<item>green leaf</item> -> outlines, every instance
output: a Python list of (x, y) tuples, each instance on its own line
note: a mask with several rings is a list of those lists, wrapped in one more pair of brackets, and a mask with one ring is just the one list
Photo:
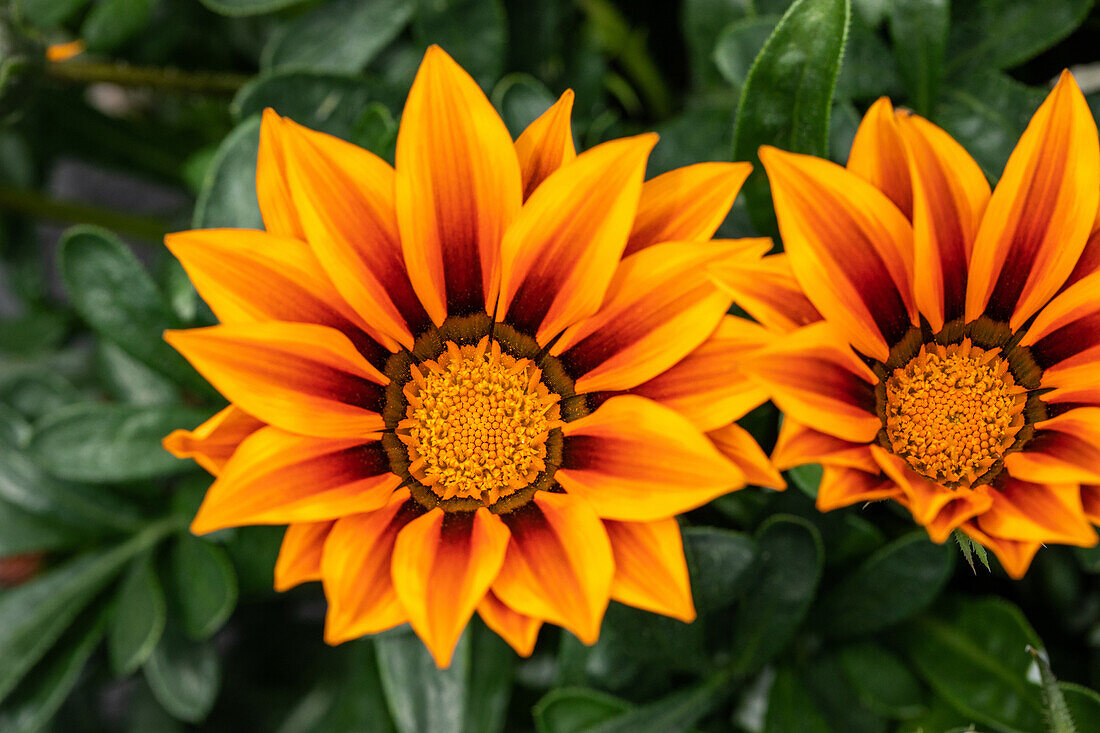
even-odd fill
[(847, 680), (855, 689), (863, 706), (887, 717), (897, 719), (912, 718), (925, 712), (924, 692), (918, 680), (896, 656), (878, 644), (868, 642), (844, 647), (839, 652), (840, 661)]
[(1070, 34), (1086, 18), (1094, 0), (973, 0), (957, 11), (953, 20), (950, 39), (949, 68), (953, 70), (964, 68), (1008, 69), (1014, 67), (1048, 49)]
[(162, 339), (163, 331), (182, 325), (142, 265), (127, 247), (108, 231), (92, 227), (78, 226), (65, 231), (59, 246), (59, 266), (72, 304), (84, 320), (102, 337), (112, 341), (134, 358), (180, 383), (209, 393), (210, 389), (184, 359)]
[(99, 375), (104, 386), (117, 400), (136, 405), (159, 405), (179, 403), (180, 395), (178, 388), (170, 380), (154, 371), (133, 358), (112, 342), (100, 339), (96, 351)]
[(74, 547), (86, 541), (94, 534), (83, 528), (65, 525), (25, 511), (5, 501), (0, 501), (0, 557), (31, 552), (42, 552)]
[(238, 592), (236, 576), (228, 557), (223, 549), (207, 541), (188, 534), (181, 534), (172, 546), (170, 557), (170, 579), (173, 591), (174, 607), (178, 609), (183, 631), (193, 639), (200, 640), (208, 638), (221, 628), (236, 606)]
[(857, 13), (851, 20), (842, 63), (837, 79), (835, 91), (835, 100), (866, 100), (884, 96), (899, 96), (902, 91), (902, 81), (890, 50), (876, 31), (865, 22)]
[(80, 36), (86, 42), (88, 50), (94, 52), (108, 52), (120, 46), (144, 29), (149, 22), (155, 5), (155, 0), (99, 0), (86, 17), (81, 27)]
[(422, 731), (463, 731), (469, 702), (470, 656), (470, 628), (466, 629), (457, 645), (450, 667), (442, 670), (437, 668), (431, 655), (417, 636), (411, 630), (401, 629), (375, 638), (381, 681), (396, 728), (401, 733), (418, 733)]
[(896, 0), (889, 5), (889, 27), (898, 69), (907, 86), (912, 105), (919, 114), (926, 116), (931, 114), (938, 96), (940, 82), (943, 76), (943, 62), (948, 30), (950, 13), (947, 0)]
[(502, 74), (507, 36), (506, 21), (503, 3), (499, 0), (425, 0), (420, 5), (413, 24), (413, 34), (420, 46), (425, 48), (430, 44), (438, 44), (479, 83), (483, 89), (489, 89)]
[(549, 692), (534, 708), (535, 723), (539, 733), (687, 733), (705, 716), (726, 698), (730, 692), (728, 673), (718, 673), (704, 681), (640, 706), (635, 707), (620, 699), (587, 689), (562, 688)]
[(1100, 544), (1089, 548), (1074, 548), (1078, 561), (1081, 566), (1087, 573), (1094, 574), (1100, 573)]
[(108, 632), (108, 651), (112, 669), (117, 676), (130, 675), (144, 664), (158, 643), (165, 628), (166, 616), (166, 601), (159, 581), (154, 570), (151, 557), (147, 555), (135, 560), (119, 588)]
[(1018, 608), (1000, 599), (958, 599), (941, 615), (918, 618), (903, 638), (908, 654), (918, 673), (936, 693), (969, 718), (1002, 731), (1029, 733), (1042, 728), (1042, 708), (1039, 687), (1027, 679), (1031, 660), (1026, 650), (1028, 646), (1041, 647), (1039, 639)]
[(88, 0), (22, 0), (20, 7), (24, 18), (32, 24), (40, 28), (49, 29), (59, 26), (72, 17), (90, 1)]
[(94, 531), (101, 534), (105, 531), (132, 531), (146, 524), (143, 517), (114, 493), (55, 479), (45, 474), (25, 452), (0, 444), (0, 499), (23, 511), (53, 522), (78, 529)]
[(38, 664), (0, 708), (0, 729), (8, 733), (36, 733), (42, 729), (57, 711), (79, 681), (81, 673), (103, 636), (105, 624), (105, 614), (99, 609), (74, 625), (51, 652)]
[(496, 85), (490, 95), (490, 99), (501, 115), (513, 138), (518, 138), (528, 125), (555, 103), (555, 98), (542, 82), (527, 74), (508, 74)]
[(1060, 682), (1059, 687), (1064, 698), (1077, 729), (1082, 732), (1091, 731), (1100, 731), (1100, 694), (1093, 690), (1074, 683)]
[(26, 418), (34, 420), (47, 413), (83, 398), (82, 394), (63, 375), (50, 371), (40, 371), (21, 370), (10, 376), (5, 376), (0, 386), (0, 401), (5, 402)]
[(927, 608), (939, 594), (950, 578), (953, 567), (953, 554), (950, 546), (933, 544), (922, 529), (898, 539), (877, 551), (855, 571), (845, 577), (823, 597), (815, 615), (820, 629), (829, 636), (852, 637), (873, 633), (909, 618)]
[(739, 532), (711, 527), (689, 527), (682, 530), (683, 542), (691, 580), (693, 598), (697, 611), (701, 614), (727, 607), (740, 598), (754, 580), (753, 565), (757, 555), (756, 543), (751, 537)]
[(71, 318), (66, 312), (52, 310), (36, 310), (19, 317), (0, 320), (0, 353), (19, 356), (32, 356), (56, 349), (69, 332)]
[(788, 469), (787, 473), (793, 484), (805, 494), (811, 498), (816, 498), (818, 490), (823, 474), (823, 467), (818, 464), (805, 464)]
[(718, 38), (713, 53), (713, 61), (724, 79), (738, 89), (743, 85), (755, 60), (779, 21), (777, 16), (755, 16), (732, 23), (726, 27)]
[(13, 448), (23, 448), (32, 435), (32, 428), (25, 418), (14, 409), (0, 402), (0, 443)]
[(164, 708), (177, 718), (186, 722), (197, 723), (205, 719), (214, 703), (221, 684), (221, 672), (218, 654), (210, 641), (194, 642), (169, 624), (152, 654), (143, 667), (145, 677), (154, 695)]
[(534, 706), (533, 715), (537, 730), (541, 733), (578, 733), (589, 730), (598, 725), (632, 709), (632, 704), (626, 701), (599, 691), (581, 688), (559, 688), (550, 691)]
[(934, 120), (956, 139), (971, 154), (991, 180), (998, 179), (1011, 153), (1033, 114), (1046, 96), (1045, 91), (1024, 85), (1002, 73), (990, 70), (985, 70), (967, 76), (944, 90)]
[(472, 621), (468, 632), (471, 636), (471, 664), (469, 686), (469, 697), (466, 708), (465, 732), (470, 733), (497, 733), (504, 731), (509, 702), (512, 694), (515, 654), (505, 641), (479, 621)]
[(682, 21), (683, 36), (689, 50), (693, 83), (696, 87), (719, 83), (720, 79), (718, 70), (715, 66), (715, 54), (720, 35), (732, 24), (743, 19), (749, 14), (753, 4), (747, 0), (686, 0), (682, 5)]
[(372, 0), (366, 3), (359, 0), (336, 0), (318, 6), (310, 12), (288, 23), (271, 36), (261, 55), (261, 67), (266, 70), (275, 69), (288, 69), (353, 73), (360, 71), (384, 49), (409, 24), (415, 5), (414, 0)]
[(733, 617), (732, 668), (741, 676), (755, 673), (786, 646), (806, 615), (820, 580), (823, 564), (823, 547), (819, 533), (810, 523), (800, 518), (786, 515), (775, 515), (765, 522), (757, 532), (758, 556), (757, 583), (748, 589)]
[(770, 691), (764, 733), (829, 733), (830, 729), (817, 708), (811, 696), (793, 672), (788, 669), (782, 669), (777, 674)]
[(256, 116), (243, 121), (221, 142), (207, 171), (198, 195), (192, 219), (192, 228), (208, 228), (229, 227), (263, 229), (255, 186), (256, 164), (259, 147), (260, 118)]
[(306, 0), (200, 0), (204, 6), (215, 12), (229, 16), (248, 16), (268, 13), (301, 3)]
[(96, 483), (127, 482), (172, 475), (191, 470), (191, 466), (168, 453), (161, 445), (161, 439), (177, 428), (190, 429), (201, 423), (209, 414), (205, 411), (182, 406), (164, 405), (133, 405), (86, 403), (73, 405), (45, 417), (38, 424), (27, 449), (36, 462), (59, 478)]
[(403, 99), (395, 90), (379, 81), (369, 80), (360, 75), (346, 75), (312, 71), (291, 70), (269, 72), (255, 78), (240, 89), (234, 98), (230, 108), (235, 118), (241, 120), (260, 113), (268, 107), (304, 126), (349, 139), (362, 117), (375, 102), (381, 101), (388, 106), (398, 107)]
[(861, 700), (859, 691), (851, 684), (846, 675), (839, 656), (835, 650), (828, 650), (814, 656), (808, 664), (800, 665), (798, 672), (799, 681), (805, 685), (822, 717), (831, 730), (847, 733), (887, 733), (887, 720), (870, 708)]
[(40, 660), (82, 611), (131, 558), (150, 547), (160, 535), (157, 527), (150, 528), (107, 551), (83, 554), (19, 586), (0, 595), (0, 658), (5, 662), (0, 667), (0, 701), (5, 698), (36, 662)]
[(797, 0), (786, 12), (754, 63), (742, 90), (733, 137), (733, 159), (753, 162), (754, 171), (744, 189), (753, 221), (762, 234), (777, 233), (768, 186), (756, 152), (761, 145), (771, 145), (790, 151), (825, 156), (828, 151), (829, 114), (846, 38), (850, 11), (848, 0)]

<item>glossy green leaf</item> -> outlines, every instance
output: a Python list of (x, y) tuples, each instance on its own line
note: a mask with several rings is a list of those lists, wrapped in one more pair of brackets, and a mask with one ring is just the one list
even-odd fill
[(74, 387), (70, 381), (57, 372), (20, 370), (12, 375), (4, 377), (0, 385), (0, 401), (9, 405), (25, 418), (33, 421), (50, 412), (71, 403), (82, 399), (82, 393)]
[(144, 664), (158, 643), (164, 630), (166, 619), (166, 603), (163, 591), (154, 569), (151, 557), (147, 555), (135, 560), (120, 585), (116, 595), (114, 609), (108, 629), (107, 646), (112, 669), (119, 676), (131, 674)]
[(24, 16), (31, 24), (45, 29), (57, 27), (73, 16), (87, 4), (90, 0), (21, 0), (21, 10)]
[(732, 23), (723, 30), (716, 43), (713, 54), (713, 62), (725, 80), (739, 89), (744, 83), (755, 60), (774, 30), (780, 19), (775, 16), (755, 16)]
[(947, 0), (896, 0), (890, 4), (888, 13), (890, 34), (898, 69), (907, 86), (911, 103), (918, 113), (927, 116), (931, 114), (938, 96), (940, 83), (944, 73), (943, 62), (949, 24), (950, 9)]
[(816, 498), (821, 479), (823, 475), (823, 468), (818, 464), (806, 464), (794, 467), (788, 470), (787, 474), (793, 484), (804, 493), (811, 498)]
[(413, 25), (414, 38), (424, 49), (430, 44), (438, 44), (454, 58), (485, 89), (489, 89), (502, 74), (507, 36), (505, 12), (501, 0), (431, 0), (420, 4)]
[(1008, 69), (1034, 57), (1070, 34), (1084, 20), (1095, 0), (974, 0), (957, 8), (951, 30), (949, 67), (954, 70), (969, 67)]
[(399, 107), (403, 100), (403, 95), (379, 81), (367, 79), (360, 75), (347, 75), (305, 70), (281, 70), (260, 75), (241, 88), (234, 98), (230, 108), (235, 118), (241, 120), (260, 113), (268, 107), (304, 126), (349, 139), (357, 124), (373, 103), (380, 101), (389, 106)]
[(783, 669), (778, 672), (770, 690), (764, 733), (831, 733), (829, 728), (809, 693), (791, 670)]
[(208, 411), (173, 405), (130, 405), (86, 403), (73, 405), (47, 416), (38, 424), (27, 449), (37, 463), (59, 478), (95, 483), (136, 481), (175, 474), (192, 469), (187, 462), (178, 460), (162, 448), (161, 439), (177, 428), (192, 429), (208, 417)]
[(57, 645), (20, 684), (0, 708), (0, 729), (7, 733), (36, 733), (42, 730), (77, 684), (84, 668), (104, 635), (105, 615), (102, 609), (97, 609), (73, 625)]
[(260, 117), (244, 119), (222, 142), (209, 166), (197, 199), (192, 220), (193, 228), (207, 228), (230, 227), (263, 229), (263, 224), (259, 209), (255, 185), (256, 161), (258, 153)]
[(120, 531), (131, 531), (143, 526), (145, 522), (141, 515), (115, 493), (57, 479), (49, 476), (31, 460), (25, 451), (0, 444), (0, 499), (26, 512), (50, 521), (89, 532)]
[(318, 6), (308, 13), (291, 21), (270, 37), (261, 57), (261, 66), (265, 69), (287, 69), (352, 73), (360, 71), (384, 49), (409, 23), (415, 7), (415, 0), (372, 0), (368, 3), (357, 0), (336, 0)]
[(0, 402), (0, 443), (13, 448), (23, 448), (33, 432), (31, 426), (24, 417), (12, 408)]
[(554, 96), (541, 81), (527, 74), (510, 74), (502, 79), (494, 88), (490, 96), (491, 101), (500, 113), (513, 138), (517, 138), (526, 128), (531, 123), (557, 101)]
[(99, 0), (85, 18), (80, 31), (81, 38), (86, 42), (88, 50), (94, 52), (107, 52), (119, 47), (143, 29), (150, 20), (155, 4), (155, 0)]
[(739, 599), (754, 580), (754, 562), (757, 556), (756, 542), (749, 536), (739, 532), (711, 527), (689, 527), (682, 530), (683, 542), (691, 580), (693, 598), (697, 612), (701, 614), (727, 607)]
[(732, 624), (732, 668), (740, 675), (753, 674), (785, 648), (804, 619), (817, 588), (823, 568), (823, 546), (818, 532), (809, 522), (793, 516), (775, 515), (766, 521), (757, 532), (758, 557), (757, 582), (746, 590), (741, 603), (734, 612)]
[(814, 705), (831, 730), (847, 733), (886, 733), (889, 727), (887, 719), (866, 705), (857, 690), (848, 679), (836, 650), (831, 649), (815, 655), (805, 664), (801, 664), (797, 670), (798, 680), (809, 692)]
[(419, 638), (410, 630), (395, 630), (375, 639), (381, 681), (398, 733), (418, 733), (422, 731), (448, 731), (463, 732), (469, 703), (470, 655), (470, 628), (460, 638), (449, 669), (440, 670)]
[(133, 358), (112, 342), (101, 339), (97, 345), (96, 354), (101, 381), (114, 397), (120, 401), (136, 405), (161, 405), (177, 403), (180, 398), (179, 389), (168, 379)]
[(71, 319), (65, 312), (44, 309), (33, 311), (19, 317), (0, 319), (0, 353), (19, 356), (29, 356), (48, 352), (57, 348), (69, 331)]
[(897, 656), (878, 644), (867, 642), (844, 647), (839, 652), (840, 662), (848, 681), (856, 690), (862, 703), (868, 708), (888, 717), (898, 719), (915, 717), (925, 711), (925, 695), (919, 681)]
[(936, 110), (934, 120), (956, 139), (975, 159), (989, 178), (994, 181), (999, 178), (1006, 162), (1030, 119), (1045, 97), (1046, 91), (1027, 86), (1000, 72), (984, 70), (952, 84), (943, 91), (940, 104)]
[(217, 652), (210, 641), (195, 642), (189, 639), (178, 630), (169, 625), (152, 654), (143, 667), (146, 680), (158, 701), (175, 717), (188, 722), (197, 723), (205, 719), (214, 703), (221, 685), (221, 667)]
[(937, 694), (973, 720), (1001, 731), (1028, 733), (1042, 729), (1042, 709), (1039, 686), (1028, 680), (1028, 671), (1032, 663), (1027, 646), (1041, 647), (1040, 641), (1018, 608), (1000, 598), (956, 599), (943, 614), (918, 618), (904, 636), (907, 651), (916, 671)]
[(631, 710), (633, 706), (625, 700), (594, 690), (579, 688), (559, 688), (550, 691), (534, 706), (533, 715), (536, 726), (539, 733), (578, 733), (589, 730), (596, 726)]
[(142, 265), (127, 247), (111, 233), (94, 227), (78, 226), (65, 231), (59, 246), (59, 267), (74, 308), (92, 329), (146, 365), (187, 386), (210, 391), (205, 383), (183, 358), (162, 339), (163, 331), (182, 325)]
[(896, 540), (877, 551), (855, 571), (845, 577), (822, 598), (816, 614), (819, 628), (829, 636), (852, 637), (870, 634), (905, 620), (926, 609), (940, 593), (950, 578), (954, 566), (951, 546), (933, 544), (922, 529)]
[(24, 676), (47, 652), (82, 611), (131, 558), (150, 547), (161, 535), (161, 527), (153, 526), (108, 551), (85, 553), (38, 576), (33, 580), (0, 595), (0, 659), (5, 660), (0, 667), (0, 700), (4, 699)]
[(31, 552), (42, 552), (74, 547), (88, 540), (91, 533), (87, 529), (63, 524), (25, 511), (5, 501), (0, 501), (0, 557)]
[(465, 732), (470, 733), (499, 733), (505, 730), (505, 723), (512, 691), (515, 654), (505, 641), (477, 620), (472, 622), (467, 633), (471, 635), (471, 662), (468, 700), (466, 707)]
[(836, 84), (835, 100), (873, 100), (881, 96), (899, 97), (903, 89), (901, 75), (890, 49), (877, 32), (865, 22), (859, 14), (852, 14), (843, 58)]
[(222, 15), (235, 16), (249, 16), (273, 12), (277, 10), (304, 2), (304, 0), (199, 0), (209, 9)]
[(784, 15), (752, 66), (741, 93), (733, 139), (733, 160), (748, 160), (756, 166), (744, 190), (753, 221), (762, 233), (771, 234), (777, 231), (765, 175), (756, 153), (761, 145), (773, 145), (785, 150), (824, 156), (828, 151), (829, 114), (845, 42), (850, 13), (848, 0), (797, 0)]
[(182, 628), (189, 637), (199, 640), (208, 638), (221, 628), (236, 606), (238, 590), (236, 576), (228, 557), (223, 549), (205, 540), (189, 534), (181, 534), (173, 544), (170, 554), (170, 580), (175, 608), (179, 613)]
[(1080, 685), (1060, 681), (1059, 686), (1066, 703), (1076, 729), (1081, 733), (1100, 730), (1100, 694), (1093, 690)]

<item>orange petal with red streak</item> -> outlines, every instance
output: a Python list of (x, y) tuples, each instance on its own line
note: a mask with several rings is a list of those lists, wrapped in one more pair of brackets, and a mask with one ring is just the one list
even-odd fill
[(986, 313), (997, 320), (1008, 320), (1012, 329), (1018, 329), (1060, 289), (1073, 270), (1089, 237), (1100, 200), (1100, 149), (1095, 122), (1085, 99), (1069, 72), (1064, 72), (1060, 82), (1035, 114), (1013, 152), (988, 205), (975, 241), (968, 277), (965, 316), (969, 322)]
[(554, 477), (570, 495), (581, 497), (603, 518), (631, 521), (649, 521), (666, 518), (697, 507), (744, 484), (744, 474), (682, 415), (644, 398), (627, 395), (611, 398), (592, 413), (562, 426), (564, 438), (562, 465)]
[(629, 389), (667, 370), (692, 352), (716, 330), (730, 306), (730, 296), (715, 285), (705, 269), (711, 263), (735, 260), (752, 260), (762, 255), (769, 243), (758, 240), (739, 240), (734, 242), (666, 243), (650, 247), (623, 260), (615, 274), (599, 312), (566, 331), (551, 350), (576, 374), (575, 389), (578, 393)]
[(335, 522), (330, 521), (307, 523), (295, 523), (288, 526), (280, 548), (274, 571), (274, 590), (283, 592), (305, 582), (322, 580), (321, 563), (324, 544)]
[(727, 216), (735, 198), (752, 169), (751, 164), (742, 162), (734, 163), (711, 162), (691, 165), (672, 170), (645, 182), (643, 186), (634, 223), (624, 254), (628, 255), (657, 243), (676, 241), (703, 241), (711, 238)]
[(509, 531), (500, 518), (483, 507), (470, 515), (446, 517), (442, 509), (437, 508), (410, 522), (398, 534), (393, 552), (392, 583), (413, 628), (424, 642), (440, 668), (449, 667), (459, 637), (500, 570), (509, 540)]
[(493, 592), (489, 591), (482, 600), (477, 610), (479, 615), (488, 627), (504, 639), (520, 657), (529, 657), (534, 649), (542, 621), (515, 611), (503, 603)]
[(731, 423), (722, 428), (708, 432), (707, 436), (721, 453), (741, 469), (748, 484), (782, 490), (786, 489), (786, 483), (779, 472), (750, 433), (736, 423)]
[(691, 623), (696, 617), (679, 525), (675, 518), (649, 522), (624, 522), (603, 520), (610, 541), (615, 563), (615, 571), (610, 597), (619, 602)]
[(590, 506), (574, 497), (542, 491), (536, 493), (532, 502), (523, 509), (504, 516), (512, 534), (503, 566), (492, 590), (503, 603), (522, 614), (544, 619), (568, 629), (587, 645), (597, 641), (603, 616), (609, 601), (614, 569), (612, 550), (604, 526)]
[(883, 192), (907, 218), (912, 218), (913, 206), (913, 191), (910, 179), (907, 151), (899, 127), (899, 122), (889, 99), (882, 96), (871, 106), (858, 127), (853, 141), (846, 168)]
[(572, 90), (566, 90), (555, 104), (530, 124), (516, 140), (515, 147), (521, 170), (523, 182), (523, 200), (529, 198), (532, 192), (553, 172), (576, 157), (571, 122), (574, 94)]
[(192, 458), (210, 473), (216, 477), (242, 441), (257, 430), (264, 427), (265, 423), (253, 417), (234, 405), (230, 405), (220, 411), (193, 430), (176, 429), (162, 440), (163, 447), (178, 458)]
[(449, 313), (465, 314), (485, 309), (492, 313), (499, 283), (501, 242), (505, 232), (521, 210), (523, 187), (516, 150), (506, 127), (476, 82), (443, 49), (433, 45), (427, 50), (407, 98), (398, 135), (396, 150), (396, 210), (405, 260), (415, 290), (432, 320), (439, 326)]

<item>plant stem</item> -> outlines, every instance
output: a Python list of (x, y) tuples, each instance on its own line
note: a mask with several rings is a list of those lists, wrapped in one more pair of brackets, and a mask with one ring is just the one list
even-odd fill
[(106, 82), (133, 87), (149, 87), (171, 91), (218, 94), (233, 94), (249, 80), (249, 76), (232, 73), (188, 72), (177, 69), (129, 66), (122, 64), (99, 62), (69, 61), (46, 64), (47, 75), (60, 80), (83, 83)]
[(159, 242), (170, 229), (166, 223), (152, 218), (142, 217), (83, 204), (55, 200), (37, 191), (0, 185), (0, 210), (29, 216), (33, 218), (65, 223), (83, 223), (96, 225), (127, 236)]

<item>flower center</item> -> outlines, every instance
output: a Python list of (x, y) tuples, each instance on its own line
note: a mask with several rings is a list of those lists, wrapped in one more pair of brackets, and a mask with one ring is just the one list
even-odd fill
[(517, 359), (502, 353), (499, 345), (486, 337), (476, 346), (461, 346), (448, 341), (445, 352), (435, 361), (426, 361), (411, 367), (411, 378), (403, 389), (408, 405), (405, 418), (396, 429), (409, 454), (409, 473), (443, 499), (474, 498), (488, 505), (531, 484), (546, 467), (547, 439), (551, 430), (560, 425), (559, 395), (550, 392), (541, 380), (541, 371), (530, 359)]
[(1015, 382), (1007, 362), (994, 352), (973, 346), (968, 338), (961, 343), (949, 346), (927, 344), (903, 367), (897, 368), (886, 382), (886, 434), (894, 453), (906, 459), (915, 470), (929, 478), (952, 487), (971, 486), (1003, 457), (1024, 424), (1023, 410), (1026, 400), (1026, 390)]

